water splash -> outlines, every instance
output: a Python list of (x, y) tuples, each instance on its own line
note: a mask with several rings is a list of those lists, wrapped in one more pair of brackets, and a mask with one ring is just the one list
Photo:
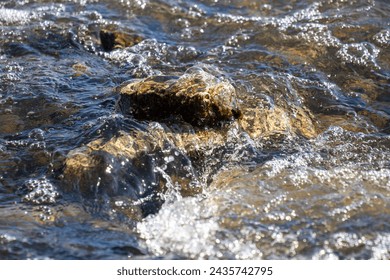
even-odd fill
[[(386, 1), (311, 1), (261, 3), (257, 1), (147, 1), (65, 0), (50, 4), (39, 1), (9, 1), (0, 3), (0, 193), (1, 220), (0, 241), (6, 258), (125, 258), (140, 257), (222, 259), (389, 259), (389, 166), (388, 50), (389, 42), (388, 17), (389, 7)], [(171, 120), (140, 121), (120, 113), (116, 105), (118, 97), (114, 88), (128, 80), (156, 75), (181, 76), (190, 68), (186, 75), (208, 72), (199, 76), (211, 84), (214, 78), (231, 84), (238, 94), (237, 103), (244, 113), (238, 121), (213, 129), (208, 128), (195, 135), (195, 129)], [(100, 34), (102, 29), (138, 35), (144, 40), (131, 46), (111, 50), (103, 49)], [(73, 157), (77, 163), (93, 163), (97, 168), (84, 169), (68, 183), (64, 182), (64, 163)], [(191, 144), (191, 153), (183, 143)]]

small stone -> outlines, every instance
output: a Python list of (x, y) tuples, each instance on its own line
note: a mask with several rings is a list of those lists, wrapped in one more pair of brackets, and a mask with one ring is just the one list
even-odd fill
[(76, 71), (82, 72), (86, 72), (88, 69), (88, 68), (85, 64), (81, 63), (74, 63), (76, 64), (72, 65), (72, 68)]

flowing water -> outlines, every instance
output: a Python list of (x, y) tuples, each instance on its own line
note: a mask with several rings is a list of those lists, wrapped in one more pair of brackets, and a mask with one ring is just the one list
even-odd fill
[[(303, 259), (390, 259), (390, 3), (385, 0), (296, 0), (292, 1), (178, 0), (9, 0), (0, 2), (0, 259)], [(139, 120), (123, 113), (117, 106), (119, 97), (116, 87), (129, 80), (157, 75), (181, 76), (192, 71), (233, 85), (245, 121), (227, 123), (220, 129), (203, 128), (204, 137), (197, 142), (189, 139), (195, 128), (159, 120)], [(112, 49), (102, 47), (100, 30), (118, 31), (138, 39), (134, 44)], [(72, 159), (75, 164), (94, 163), (90, 169), (69, 169)], [(130, 151), (129, 143), (139, 143), (139, 152), (136, 157)], [(178, 143), (179, 135), (183, 143), (195, 143), (195, 152)], [(84, 152), (91, 146), (98, 148), (89, 154)], [(156, 144), (156, 149), (141, 148)]]

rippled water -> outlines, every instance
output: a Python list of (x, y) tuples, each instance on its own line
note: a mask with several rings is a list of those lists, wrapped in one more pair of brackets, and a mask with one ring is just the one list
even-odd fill
[[(152, 1), (108, 0), (8, 0), (0, 3), (0, 259), (116, 259), (139, 258), (244, 259), (390, 259), (390, 4), (384, 0), (266, 1), (203, 0), (195, 1), (167, 0)], [(194, 73), (234, 86), (242, 116), (240, 120), (225, 123), (221, 128), (198, 128), (172, 120), (141, 120), (123, 113), (118, 107), (119, 94), (116, 88), (126, 81), (157, 75), (182, 77)], [(136, 40), (132, 43), (112, 50), (101, 44), (101, 30), (123, 33)]]

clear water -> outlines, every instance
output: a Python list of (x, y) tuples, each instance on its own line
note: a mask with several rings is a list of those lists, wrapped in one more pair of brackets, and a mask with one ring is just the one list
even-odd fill
[[(190, 1), (170, 0), (149, 1), (109, 0), (0, 1), (0, 259), (150, 259), (154, 258), (207, 259), (390, 259), (390, 4), (386, 0), (260, 1), (209, 0)], [(198, 158), (174, 141), (177, 133), (162, 121), (148, 122), (125, 116), (117, 109), (118, 92), (114, 89), (127, 80), (161, 74), (179, 76), (194, 67), (201, 68), (213, 75), (230, 82), (234, 86), (244, 115), (251, 116), (251, 123), (231, 124), (212, 141), (207, 135), (200, 142), (199, 151), (203, 156)], [(88, 174), (66, 175), (66, 161), (92, 143), (108, 143), (135, 132), (145, 145), (164, 143), (158, 151), (146, 152), (139, 158), (128, 158), (125, 140), (122, 149), (103, 157)], [(140, 35), (144, 40), (136, 45), (107, 52), (101, 46), (99, 34), (102, 28)], [(303, 108), (308, 118), (300, 119), (296, 108)]]

